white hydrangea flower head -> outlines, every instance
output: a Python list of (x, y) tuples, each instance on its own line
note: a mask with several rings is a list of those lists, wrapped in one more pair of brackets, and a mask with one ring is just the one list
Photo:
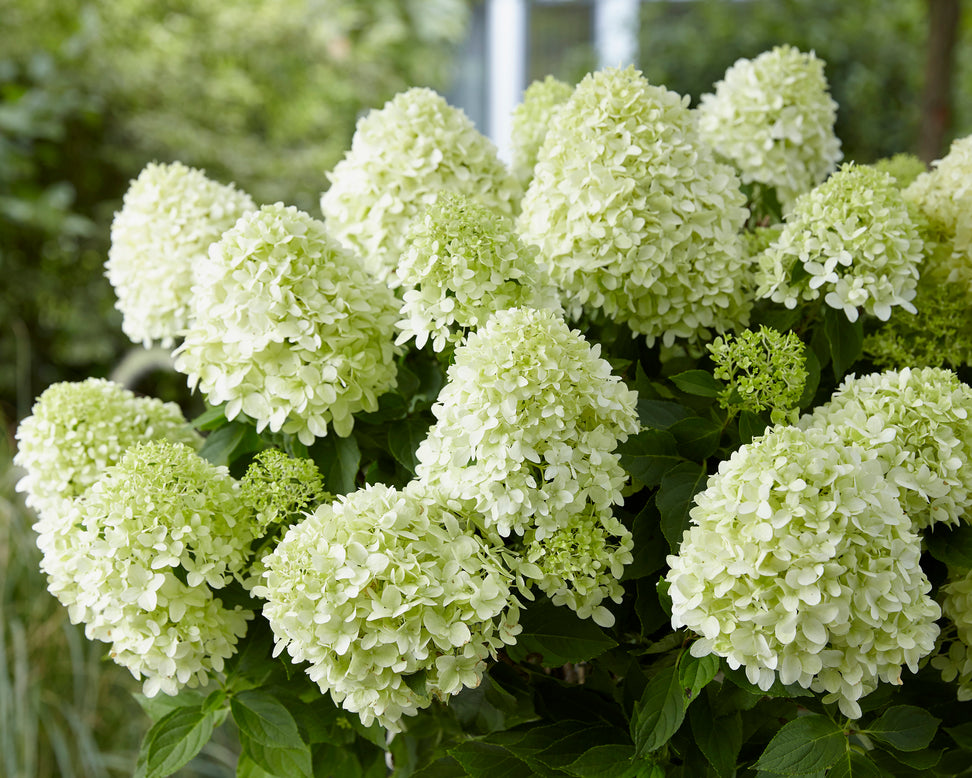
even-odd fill
[(751, 59), (739, 59), (716, 85), (714, 94), (703, 94), (696, 110), (701, 135), (721, 155), (732, 162), (746, 183), (755, 182), (774, 187), (785, 210), (799, 196), (824, 180), (842, 158), (841, 145), (834, 133), (837, 105), (830, 95), (823, 60), (784, 44)]
[(321, 209), (331, 233), (360, 256), (366, 268), (382, 281), (394, 282), (395, 267), (406, 246), (405, 234), (412, 220), (443, 190), (458, 191), (483, 204), (512, 216), (520, 189), (501, 160), (493, 143), (480, 133), (463, 111), (449, 105), (441, 96), (428, 88), (412, 88), (359, 119), (350, 150), (328, 175), (331, 187), (321, 196)]
[(513, 567), (528, 583), (532, 581), (550, 598), (554, 605), (565, 606), (577, 613), (580, 618), (590, 618), (603, 627), (613, 626), (616, 617), (602, 604), (608, 599), (621, 604), (624, 592), (620, 582), (625, 566), (633, 561), (633, 538), (625, 526), (610, 514), (589, 510), (587, 514), (578, 514), (570, 525), (558, 529), (540, 541), (536, 539), (536, 531), (530, 529), (524, 534), (521, 561)]
[(431, 340), (433, 350), (442, 351), (448, 344), (457, 344), (466, 331), (480, 327), (494, 311), (521, 306), (539, 307), (547, 301), (553, 307), (558, 305), (555, 290), (544, 287), (542, 272), (536, 261), (536, 248), (525, 245), (516, 232), (512, 219), (507, 215), (477, 203), (464, 194), (444, 192), (415, 219), (407, 233), (407, 247), (396, 268), (403, 298), (397, 343), (402, 344), (414, 337), (419, 349)]
[(497, 312), (459, 348), (433, 411), (437, 421), (417, 451), (417, 475), (447, 496), (464, 515), (477, 514), (484, 530), (497, 532), (503, 537), (533, 529), (540, 542), (559, 528), (570, 526), (572, 516), (586, 512), (590, 505), (607, 512), (621, 501), (621, 489), (627, 478), (614, 449), (640, 428), (635, 407), (637, 395), (612, 374), (610, 364), (600, 357), (600, 345), (591, 346), (578, 331), (570, 329), (561, 316), (551, 311), (522, 308)]
[(541, 145), (548, 130), (553, 125), (556, 111), (572, 94), (574, 87), (549, 75), (545, 79), (535, 81), (528, 86), (524, 93), (521, 103), (514, 108), (511, 118), (512, 173), (525, 190), (533, 175), (533, 171)]
[(117, 295), (116, 307), (123, 315), (122, 329), (133, 342), (148, 346), (157, 341), (164, 347), (171, 347), (187, 325), (195, 266), (205, 258), (209, 247), (246, 212), (257, 208), (252, 198), (231, 185), (224, 185), (208, 179), (202, 171), (175, 162), (171, 164), (150, 163), (131, 184), (124, 197), (122, 209), (116, 213), (111, 226), (111, 243), (106, 264), (106, 274)]
[(533, 178), (522, 201), (518, 226), (525, 241), (539, 246), (541, 258), (555, 284), (565, 293), (565, 305), (574, 317), (585, 307), (601, 309), (653, 343), (659, 338), (669, 347), (677, 339), (707, 339), (710, 330), (725, 331), (747, 323), (752, 301), (750, 258), (744, 254), (740, 232), (748, 214), (738, 178), (730, 166), (716, 161), (710, 148), (700, 140), (687, 98), (648, 83), (638, 70), (632, 68), (603, 70), (585, 77), (559, 111), (541, 146)]
[(951, 574), (948, 584), (941, 588), (943, 615), (954, 624), (954, 639), (947, 641), (938, 655), (932, 659), (932, 666), (941, 671), (943, 680), (947, 683), (957, 682), (957, 697), (959, 701), (972, 701), (972, 571)]
[(393, 293), (360, 268), (357, 259), (328, 234), (323, 223), (296, 209), (277, 203), (246, 215), (211, 248), (208, 260), (199, 266), (193, 297), (192, 321), (182, 345), (174, 352), (176, 369), (187, 375), (191, 389), (198, 386), (212, 406), (226, 403), (225, 414), (230, 421), (242, 413), (256, 421), (257, 428), (294, 434), (306, 445), (327, 434), (328, 423), (339, 436), (350, 435), (356, 412), (377, 410), (378, 396), (396, 386), (394, 331), (398, 305)]
[(26, 472), (16, 488), (26, 494), (26, 504), (38, 514), (42, 550), (48, 532), (56, 532), (72, 501), (82, 495), (108, 468), (119, 461), (131, 445), (154, 439), (165, 439), (199, 448), (203, 440), (190, 426), (178, 405), (153, 398), (139, 397), (123, 386), (104, 379), (89, 378), (80, 382), (63, 382), (51, 385), (36, 400), (31, 414), (20, 423), (16, 435), (18, 449), (13, 462)]
[(823, 296), (825, 304), (845, 313), (850, 321), (856, 321), (861, 310), (885, 322), (890, 318), (892, 307), (899, 306), (912, 313), (920, 264), (923, 258), (923, 243), (902, 193), (889, 175), (872, 167), (847, 163), (825, 182), (799, 198), (786, 216), (782, 232), (758, 259), (758, 297), (771, 299), (793, 309), (802, 301), (815, 300)]
[(749, 680), (767, 690), (775, 679), (825, 693), (824, 702), (837, 702), (845, 715), (854, 719), (862, 715), (858, 700), (884, 681), (900, 685), (903, 666), (916, 672), (918, 661), (934, 649), (941, 609), (928, 595), (931, 585), (920, 567), (921, 544), (897, 498), (897, 487), (886, 479), (886, 465), (868, 449), (845, 444), (839, 434), (831, 428), (776, 427), (724, 460), (697, 498), (678, 555), (668, 557), (674, 628), (686, 626), (702, 636), (692, 644), (693, 656), (713, 654), (725, 657), (732, 668), (744, 666)]
[(286, 649), (295, 662), (309, 662), (308, 676), (347, 710), (358, 713), (365, 726), (376, 720), (391, 731), (400, 731), (402, 716), (414, 714), (437, 697), (442, 699), (480, 683), (488, 659), (504, 646), (513, 644), (519, 631), (519, 605), (510, 587), (511, 574), (501, 565), (498, 555), (415, 481), (402, 491), (376, 483), (324, 505), (292, 528), (266, 560), (265, 583), (254, 588), (254, 594), (267, 599), (263, 611), (275, 633), (276, 655)]
[(74, 532), (58, 553), (45, 553), (41, 569), (48, 574), (49, 590), (67, 607), (73, 623), (84, 622), (87, 637), (112, 644), (111, 657), (138, 677), (145, 677), (144, 691), (149, 697), (160, 691), (174, 695), (182, 686), (204, 684), (212, 671), (220, 672), (252, 614), (242, 609), (227, 610), (212, 594), (241, 574), (257, 531), (250, 509), (240, 499), (239, 486), (224, 467), (213, 466), (184, 444), (158, 440), (135, 444), (76, 501), (69, 515)]
[(918, 531), (939, 522), (956, 526), (972, 505), (972, 390), (950, 370), (939, 368), (905, 369), (861, 376), (848, 376), (828, 401), (800, 419), (800, 427), (833, 428), (844, 441), (858, 446), (873, 448), (889, 470), (888, 479), (898, 487), (900, 502)]
[(972, 135), (954, 141), (945, 157), (932, 163), (934, 170), (919, 175), (905, 191), (906, 198), (915, 203), (931, 223), (933, 230), (944, 239), (946, 250), (943, 257), (935, 257), (939, 266), (935, 269), (942, 282), (962, 284), (972, 297), (972, 219), (969, 215), (972, 211)]

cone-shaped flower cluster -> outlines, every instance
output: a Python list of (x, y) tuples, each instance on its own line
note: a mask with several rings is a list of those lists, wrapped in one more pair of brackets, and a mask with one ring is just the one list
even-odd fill
[(406, 247), (405, 236), (411, 220), (443, 190), (461, 191), (475, 201), (511, 215), (520, 190), (499, 158), (494, 145), (478, 132), (469, 118), (430, 89), (413, 88), (396, 96), (381, 109), (373, 111), (359, 121), (349, 151), (328, 176), (332, 186), (321, 196), (321, 209), (332, 235), (359, 254), (366, 268), (382, 281), (392, 281), (399, 257)]
[(529, 183), (532, 177), (539, 150), (549, 129), (553, 125), (556, 110), (569, 99), (574, 87), (549, 75), (544, 80), (531, 83), (524, 92), (522, 101), (513, 111), (511, 118), (512, 171), (518, 182), (525, 188)]
[(697, 111), (700, 131), (704, 139), (737, 167), (744, 182), (755, 182), (774, 187), (783, 206), (788, 208), (797, 197), (825, 179), (841, 158), (840, 143), (834, 133), (837, 105), (829, 95), (823, 62), (812, 53), (803, 53), (790, 46), (779, 46), (751, 60), (740, 59), (726, 71), (724, 78), (715, 85), (715, 93), (702, 95)]
[(847, 164), (824, 183), (799, 198), (786, 216), (782, 232), (759, 258), (757, 295), (794, 308), (803, 300), (815, 300), (822, 296), (829, 307), (844, 311), (850, 321), (856, 321), (861, 310), (884, 321), (889, 319), (893, 307), (899, 306), (912, 313), (920, 264), (923, 258), (923, 243), (902, 193), (890, 176), (872, 167)]
[(519, 226), (525, 240), (540, 247), (541, 256), (555, 284), (564, 292), (567, 309), (575, 316), (583, 307), (600, 308), (652, 342), (661, 338), (669, 346), (676, 338), (697, 339), (706, 337), (710, 329), (725, 331), (747, 321), (751, 295), (749, 266), (739, 234), (747, 215), (738, 179), (730, 166), (717, 162), (708, 146), (698, 137), (695, 120), (684, 98), (663, 88), (650, 85), (637, 70), (608, 69), (586, 77), (560, 109), (540, 149), (533, 179), (523, 199)]
[(621, 490), (627, 478), (614, 449), (639, 428), (635, 407), (636, 395), (611, 373), (611, 367), (577, 331), (572, 331), (557, 313), (524, 308), (497, 312), (457, 350), (448, 380), (433, 410), (437, 421), (417, 451), (417, 475), (444, 496), (452, 510), (472, 518), (488, 536), (522, 536), (523, 554), (518, 570), (527, 577), (537, 579), (546, 593), (605, 624), (614, 619), (600, 604), (605, 597), (619, 598), (618, 571), (630, 558), (631, 541), (628, 531), (612, 517), (613, 506), (622, 502)]
[(361, 270), (355, 257), (337, 244), (321, 223), (293, 207), (275, 204), (246, 215), (212, 247), (208, 260), (199, 267), (198, 284), (194, 287), (192, 323), (180, 348), (175, 351), (175, 368), (188, 375), (190, 387), (199, 387), (211, 405), (226, 403), (226, 417), (231, 420), (242, 413), (256, 421), (257, 428), (296, 434), (306, 445), (327, 434), (328, 423), (342, 437), (351, 433), (354, 412), (376, 410), (378, 396), (395, 386), (397, 373), (393, 340), (398, 308), (393, 293)]
[(118, 297), (116, 306), (123, 316), (122, 329), (132, 341), (147, 346), (158, 340), (165, 347), (171, 346), (187, 325), (195, 267), (205, 258), (209, 247), (246, 212), (256, 208), (250, 196), (234, 188), (208, 179), (203, 172), (177, 162), (170, 164), (149, 164), (132, 183), (124, 198), (123, 207), (115, 216), (111, 229), (111, 245), (106, 266), (106, 274)]
[[(429, 339), (435, 352), (458, 342), (466, 330), (473, 330), (483, 324), (493, 311), (522, 306), (539, 307), (544, 301), (544, 290), (534, 248), (526, 246), (515, 232), (512, 218), (476, 203), (463, 194), (445, 192), (413, 222), (407, 234), (407, 248), (399, 261), (396, 273), (403, 290), (398, 344), (413, 338), (421, 349)], [(556, 306), (555, 292), (551, 289), (550, 302)]]
[(401, 728), (400, 718), (428, 706), (434, 697), (443, 698), (480, 683), (487, 662), (501, 647), (514, 642), (518, 627), (518, 604), (510, 586), (512, 576), (501, 564), (496, 553), (416, 482), (401, 490), (374, 484), (323, 506), (291, 529), (266, 561), (265, 582), (253, 591), (267, 600), (264, 610), (276, 637), (276, 653), (287, 650), (295, 662), (310, 662), (309, 676), (347, 710), (357, 712), (365, 726), (376, 720), (393, 732)]

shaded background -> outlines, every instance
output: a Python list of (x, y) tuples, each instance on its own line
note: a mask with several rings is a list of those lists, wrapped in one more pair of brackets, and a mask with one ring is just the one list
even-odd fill
[[(522, 79), (515, 90), (550, 73), (572, 84), (597, 65), (594, 0), (222, 0), (103, 0), (79, 4), (76, 0), (0, 0), (0, 415), (7, 433), (0, 441), (0, 776), (129, 776), (139, 738), (149, 724), (130, 695), (138, 686), (125, 672), (101, 660), (105, 646), (87, 642), (49, 595), (38, 569), (29, 517), (13, 490), (11, 430), (43, 389), (55, 381), (107, 375), (132, 348), (122, 334), (112, 291), (103, 276), (110, 222), (131, 179), (150, 161), (183, 161), (224, 182), (234, 181), (260, 202), (286, 201), (319, 216), (317, 201), (328, 171), (348, 148), (357, 117), (411, 85), (433, 86), (467, 111), (484, 132), (496, 124), (489, 102), (500, 63), (489, 59), (490, 11), (503, 2), (522, 15)], [(650, 80), (698, 100), (733, 62), (786, 42), (821, 56), (839, 109), (837, 129), (847, 159), (868, 162), (903, 151), (931, 160), (944, 154), (951, 139), (972, 133), (972, 21), (957, 0), (644, 0), (637, 11), (636, 62)], [(229, 731), (186, 770), (184, 775), (233, 775), (233, 734)], [(183, 379), (162, 371), (147, 376), (141, 390), (171, 399), (184, 395)]]

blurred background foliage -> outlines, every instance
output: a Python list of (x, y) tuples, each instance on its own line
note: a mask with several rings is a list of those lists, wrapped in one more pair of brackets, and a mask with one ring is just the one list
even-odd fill
[[(145, 720), (133, 708), (128, 673), (101, 660), (104, 645), (88, 643), (46, 591), (29, 527), (31, 520), (13, 491), (9, 429), (29, 411), (34, 398), (51, 382), (108, 374), (128, 348), (103, 270), (111, 219), (131, 179), (150, 161), (183, 161), (224, 182), (234, 181), (261, 202), (283, 200), (315, 213), (325, 174), (347, 149), (357, 117), (411, 84), (448, 90), (475, 0), (96, 0), (0, 0), (0, 342), (0, 417), (9, 427), (0, 444), (0, 775), (127, 775)], [(822, 56), (839, 110), (837, 128), (847, 158), (865, 162), (902, 151), (916, 151), (922, 111), (930, 0), (647, 0), (641, 5), (640, 66), (650, 80), (691, 96), (694, 104), (738, 57), (751, 57), (784, 41)], [(595, 65), (589, 35), (591, 2), (531, 2), (530, 78), (552, 75), (574, 83)], [(955, 53), (951, 136), (972, 133), (972, 57), (966, 13)], [(218, 742), (186, 775), (232, 775), (232, 753), (220, 753)]]

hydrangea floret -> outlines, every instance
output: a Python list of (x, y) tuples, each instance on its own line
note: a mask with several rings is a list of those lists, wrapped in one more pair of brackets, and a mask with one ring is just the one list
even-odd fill
[(837, 702), (843, 714), (855, 719), (861, 716), (859, 701), (882, 681), (900, 685), (903, 666), (915, 673), (919, 660), (934, 649), (941, 608), (928, 595), (931, 585), (919, 565), (922, 545), (899, 501), (897, 487), (886, 478), (886, 465), (873, 450), (846, 444), (834, 429), (779, 426), (732, 453), (696, 498), (678, 555), (668, 557), (673, 627), (687, 626), (702, 636), (691, 645), (694, 657), (712, 653), (726, 658), (731, 668), (743, 666), (750, 681), (766, 691), (775, 680), (824, 693), (824, 702)]
[(745, 183), (755, 182), (775, 188), (781, 204), (788, 209), (798, 196), (823, 181), (833, 170), (842, 157), (840, 142), (834, 133), (837, 106), (829, 93), (823, 62), (812, 53), (804, 53), (790, 46), (778, 46), (752, 59), (739, 59), (716, 85), (714, 94), (703, 94), (696, 110), (701, 136), (737, 168)]
[(36, 400), (31, 414), (20, 423), (16, 434), (18, 449), (13, 462), (25, 472), (16, 489), (26, 494), (26, 502), (39, 516), (41, 523), (38, 527), (43, 549), (48, 530), (54, 532), (73, 501), (84, 493), (108, 467), (117, 463), (132, 444), (161, 438), (199, 448), (203, 439), (191, 428), (178, 405), (140, 396), (118, 384), (105, 379), (89, 378), (80, 382), (62, 382), (51, 385)]
[(67, 607), (73, 623), (84, 622), (87, 637), (111, 643), (110, 657), (145, 681), (143, 689), (148, 697), (161, 691), (170, 695), (187, 685), (205, 684), (212, 672), (221, 672), (224, 660), (232, 655), (252, 613), (239, 607), (228, 609), (212, 594), (241, 574), (258, 530), (248, 507), (240, 499), (239, 486), (226, 469), (209, 463), (184, 444), (160, 440), (135, 444), (75, 502), (70, 517), (74, 533), (60, 554), (46, 554), (41, 568), (48, 574), (50, 591)]
[(786, 216), (783, 231), (759, 258), (757, 296), (779, 302), (792, 310), (801, 302), (822, 298), (827, 305), (843, 312), (851, 322), (856, 321), (861, 310), (883, 321), (889, 320), (893, 306), (912, 312), (920, 264), (923, 258), (923, 244), (902, 193), (889, 175), (869, 166), (846, 164), (825, 182), (799, 198)]
[(553, 282), (563, 291), (570, 316), (597, 307), (653, 344), (659, 338), (668, 346), (677, 339), (706, 339), (710, 330), (724, 331), (746, 324), (751, 303), (750, 266), (739, 232), (748, 215), (738, 179), (730, 166), (716, 161), (711, 150), (698, 135), (687, 98), (648, 83), (639, 71), (631, 68), (602, 70), (584, 78), (558, 113), (541, 146), (533, 178), (523, 199), (518, 225), (525, 241), (537, 245)]
[(211, 248), (208, 260), (199, 266), (193, 300), (192, 323), (181, 346), (174, 352), (176, 369), (188, 376), (190, 388), (199, 388), (212, 406), (225, 403), (225, 414), (230, 421), (242, 413), (256, 421), (257, 429), (294, 434), (306, 445), (326, 435), (329, 423), (338, 436), (350, 435), (356, 412), (377, 410), (378, 396), (396, 386), (394, 330), (398, 306), (393, 293), (360, 268), (358, 260), (329, 235), (323, 223), (294, 208), (277, 203), (246, 215)]
[(959, 701), (972, 701), (972, 571), (953, 571), (948, 582), (941, 589), (943, 614), (953, 624), (946, 633), (951, 639), (945, 641), (938, 655), (933, 658), (931, 664), (941, 672), (943, 681), (957, 684), (957, 697)]
[(293, 516), (312, 510), (327, 497), (321, 473), (313, 460), (293, 457), (276, 448), (270, 448), (258, 453), (240, 481), (241, 499), (254, 514), (258, 525), (262, 531)]
[[(520, 555), (519, 572), (565, 604), (605, 625), (614, 619), (600, 601), (618, 595), (617, 575), (630, 556), (630, 534), (612, 515), (613, 507), (621, 502), (627, 475), (619, 463), (618, 444), (640, 428), (635, 408), (636, 394), (624, 385), (594, 347), (553, 311), (522, 308), (497, 312), (459, 347), (433, 412), (437, 420), (418, 449), (416, 475), (441, 493), (452, 510), (471, 518), (486, 535), (495, 539), (507, 538)], [(566, 559), (570, 547), (578, 553), (573, 560)]]
[(510, 586), (512, 576), (501, 563), (495, 550), (487, 545), (453, 513), (444, 508), (422, 484), (414, 482), (400, 491), (377, 483), (324, 505), (291, 529), (266, 560), (265, 582), (253, 590), (267, 601), (263, 610), (275, 634), (276, 655), (286, 649), (295, 662), (309, 662), (308, 676), (346, 710), (358, 713), (365, 726), (376, 720), (394, 733), (403, 727), (401, 719), (429, 705), (433, 698), (445, 699), (466, 687), (478, 687), (488, 660), (502, 647), (514, 643), (519, 630), (519, 604)]
[(522, 101), (512, 112), (511, 121), (512, 173), (525, 190), (532, 176), (539, 149), (549, 128), (553, 125), (556, 111), (572, 94), (574, 87), (548, 74), (543, 80), (536, 80), (528, 86), (524, 93)]
[(106, 264), (106, 274), (117, 295), (116, 308), (123, 314), (122, 329), (133, 342), (148, 346), (157, 341), (164, 347), (171, 347), (187, 325), (195, 267), (205, 259), (209, 247), (246, 212), (257, 208), (251, 197), (234, 187), (210, 180), (202, 171), (175, 162), (170, 164), (150, 163), (131, 184), (124, 197), (122, 209), (116, 213), (111, 228), (111, 243)]
[(546, 294), (534, 247), (527, 247), (516, 233), (512, 219), (506, 215), (476, 203), (465, 195), (445, 191), (414, 221), (407, 234), (407, 248), (399, 260), (396, 272), (402, 292), (399, 345), (413, 338), (420, 349), (430, 340), (434, 351), (439, 351), (458, 342), (467, 331), (480, 327), (494, 311), (521, 306), (539, 307), (547, 299), (556, 306), (555, 292)]
[(917, 531), (939, 522), (955, 526), (972, 505), (972, 389), (949, 370), (937, 368), (906, 369), (846, 378), (828, 401), (800, 420), (800, 427), (833, 428), (846, 442), (873, 449), (889, 470), (888, 478), (899, 490), (899, 499)]
[(807, 377), (805, 347), (799, 337), (792, 332), (782, 333), (774, 329), (762, 326), (757, 330), (746, 330), (737, 336), (729, 334), (715, 339), (707, 348), (715, 365), (714, 376), (727, 384), (718, 397), (722, 408), (758, 413), (770, 408), (773, 423), (783, 423), (795, 410), (801, 397)]
[(412, 220), (443, 190), (458, 191), (483, 204), (511, 216), (521, 191), (500, 158), (493, 143), (481, 135), (464, 112), (449, 105), (441, 96), (428, 88), (413, 88), (396, 96), (381, 109), (372, 111), (358, 122), (350, 150), (328, 175), (331, 187), (321, 196), (321, 209), (332, 235), (359, 254), (365, 267), (380, 280), (394, 283), (394, 271), (406, 244), (405, 235)]

